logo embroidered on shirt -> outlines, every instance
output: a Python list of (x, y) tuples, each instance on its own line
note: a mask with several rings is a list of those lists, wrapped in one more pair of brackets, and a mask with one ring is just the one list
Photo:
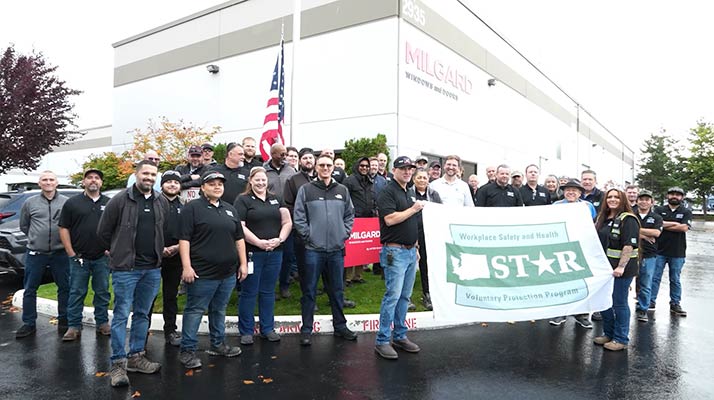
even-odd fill
[(335, 198), (340, 199), (342, 199), (343, 198), (341, 194), (337, 194), (336, 193)]
[(272, 199), (268, 202), (272, 205), (278, 205), (279, 203), (276, 199)]
[(228, 216), (233, 217), (234, 217), (233, 212), (229, 210), (227, 210), (225, 211)]
[(514, 193), (512, 192), (507, 192), (507, 196), (512, 197), (514, 197)]

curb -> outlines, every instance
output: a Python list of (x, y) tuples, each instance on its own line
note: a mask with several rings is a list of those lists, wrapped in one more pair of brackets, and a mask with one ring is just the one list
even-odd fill
[[(464, 322), (442, 321), (434, 319), (434, 313), (428, 312), (412, 312), (407, 314), (406, 323), (409, 331), (438, 329), (462, 325), (469, 325), (475, 322)], [(379, 328), (379, 314), (346, 314), (347, 326), (350, 330), (357, 332), (376, 332)], [(300, 334), (301, 316), (295, 315), (293, 316), (275, 316), (275, 331), (280, 334)], [(313, 334), (326, 334), (333, 333), (332, 319), (331, 315), (314, 315)], [(53, 317), (57, 315), (57, 301), (37, 297), (37, 312), (42, 315)], [(226, 316), (225, 327), (227, 335), (238, 336), (238, 316)], [(93, 307), (84, 307), (82, 320), (83, 325), (96, 326)], [(156, 332), (163, 332), (163, 318), (161, 314), (152, 314), (150, 330)], [(18, 290), (13, 297), (13, 306), (22, 308), (22, 298), (25, 290)], [(199, 334), (207, 335), (209, 331), (208, 326), (208, 317), (204, 315), (199, 326)], [(180, 332), (182, 325), (182, 315), (178, 313), (176, 324)], [(255, 332), (259, 334), (258, 319), (257, 315), (255, 318), (256, 324)], [(109, 320), (113, 318), (113, 312), (109, 309)], [(128, 323), (129, 328), (132, 322), (130, 317)]]

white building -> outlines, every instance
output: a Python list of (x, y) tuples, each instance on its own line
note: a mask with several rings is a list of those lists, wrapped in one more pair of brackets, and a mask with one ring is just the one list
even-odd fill
[[(437, 157), (458, 153), (466, 162), (466, 175), (476, 170), (483, 180), (486, 166), (505, 162), (522, 171), (528, 163), (540, 164), (543, 173), (577, 176), (582, 169), (595, 169), (601, 182), (611, 179), (622, 183), (633, 180), (634, 154), (631, 150), (456, 1), (427, 0), (302, 0), (300, 40), (293, 58), (293, 0), (233, 0), (115, 43), (114, 109), (111, 133), (111, 147), (118, 152), (131, 145), (130, 131), (145, 127), (148, 120), (163, 117), (223, 128), (216, 142), (237, 141), (248, 135), (260, 139), (269, 87), (283, 26), (285, 38), (286, 108), (285, 139), (295, 147), (342, 148), (346, 139), (386, 134), (392, 157), (403, 154)], [(219, 73), (208, 73), (207, 65), (218, 65)]]

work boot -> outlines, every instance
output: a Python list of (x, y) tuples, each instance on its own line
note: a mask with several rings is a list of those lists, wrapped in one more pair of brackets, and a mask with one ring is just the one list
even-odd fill
[(26, 337), (35, 334), (36, 330), (35, 326), (24, 324), (16, 331), (16, 339), (18, 339)]
[(101, 324), (97, 329), (97, 333), (103, 336), (110, 336), (111, 334), (111, 328), (109, 324), (107, 323), (103, 323), (105, 324)]
[(385, 359), (394, 360), (398, 359), (398, 355), (396, 351), (392, 346), (391, 344), (384, 344), (380, 345), (376, 345), (375, 348), (375, 352), (380, 356)]
[(179, 358), (180, 362), (185, 368), (190, 369), (201, 368), (202, 364), (199, 358), (196, 356), (194, 351), (181, 351)]
[(594, 312), (592, 315), (592, 321), (602, 321), (602, 319), (601, 312)]
[(153, 362), (149, 360), (145, 357), (145, 352), (141, 351), (143, 352), (136, 353), (129, 356), (126, 366), (126, 370), (130, 372), (138, 372), (146, 374), (152, 374), (156, 372), (161, 368), (161, 364), (157, 362)]
[(299, 342), (301, 346), (310, 346), (311, 344), (311, 334), (305, 332), (300, 334), (300, 338)]
[(684, 310), (683, 310), (680, 304), (671, 304), (670, 307), (670, 312), (675, 315), (682, 317), (686, 317), (688, 313)]
[(242, 352), (241, 348), (236, 346), (236, 347), (229, 346), (224, 343), (219, 344), (221, 345), (215, 346), (211, 345), (209, 349), (205, 351), (207, 354), (212, 355), (228, 357), (234, 357), (240, 355)]
[(429, 293), (425, 293), (423, 297), (423, 304), (426, 310), (429, 311), (433, 311), (433, 307), (431, 299)]
[(128, 386), (130, 382), (127, 373), (127, 368), (126, 370), (127, 363), (127, 359), (120, 359), (112, 362), (110, 373), (110, 382), (112, 387)]
[(73, 327), (70, 327), (62, 337), (62, 341), (74, 341), (80, 338), (81, 336), (81, 330), (78, 329)]
[(174, 346), (180, 346), (181, 340), (181, 336), (178, 332), (174, 331), (165, 336), (166, 343), (171, 345)]
[(416, 344), (412, 342), (409, 339), (406, 338), (399, 340), (394, 340), (392, 344), (393, 344), (393, 346), (404, 351), (412, 353), (416, 353), (420, 351), (420, 347)]
[(655, 311), (656, 309), (656, 303), (655, 301), (651, 301), (648, 308), (648, 311)]
[(610, 342), (611, 340), (612, 339), (608, 337), (603, 335), (604, 336), (598, 336), (594, 338), (593, 342), (597, 345), (605, 345), (605, 344)]
[(333, 335), (339, 337), (343, 338), (343, 339), (352, 341), (357, 339), (357, 334), (345, 327), (345, 328), (340, 329), (334, 331)]
[(408, 311), (416, 311), (416, 306), (415, 304), (411, 302), (411, 299), (408, 304)]
[(618, 342), (614, 340), (604, 344), (604, 348), (607, 350), (612, 351), (621, 351), (627, 348), (627, 345)]

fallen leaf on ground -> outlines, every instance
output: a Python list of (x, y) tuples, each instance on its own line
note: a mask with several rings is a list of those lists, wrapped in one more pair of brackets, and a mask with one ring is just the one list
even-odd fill
[(96, 372), (95, 375), (97, 377), (103, 377), (108, 375), (107, 372)]
[(209, 364), (208, 367), (211, 368), (215, 367), (215, 364)]
[(192, 369), (190, 369), (185, 372), (185, 376), (189, 376), (189, 377), (194, 375), (194, 370)]
[(136, 398), (141, 397), (141, 394), (138, 390), (134, 392), (131, 396), (131, 398)]
[(271, 378), (264, 378), (262, 381), (263, 383), (268, 384), (273, 382), (273, 379)]
[(49, 323), (53, 325), (57, 325), (58, 323), (58, 319), (54, 317), (49, 320)]
[(246, 385), (251, 385), (255, 383), (253, 380), (243, 380), (243, 383)]
[(534, 320), (530, 320), (531, 325), (532, 324), (535, 324), (537, 322)]
[(481, 322), (481, 326), (484, 327), (488, 327), (488, 323), (483, 322), (482, 324)]
[(277, 359), (278, 357), (274, 355), (275, 356), (271, 356), (271, 359)]

